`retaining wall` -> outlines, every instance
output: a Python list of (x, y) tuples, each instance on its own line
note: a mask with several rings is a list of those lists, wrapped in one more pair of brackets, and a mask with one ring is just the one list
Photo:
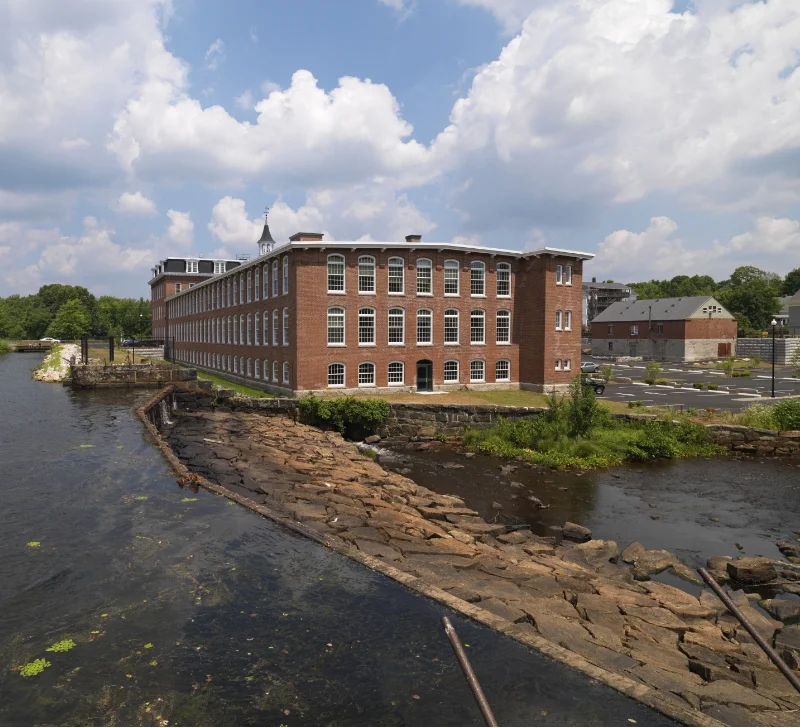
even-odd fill
[[(739, 338), (736, 347), (736, 356), (746, 358), (759, 356), (762, 361), (772, 362), (772, 340), (770, 336), (766, 338)], [(789, 364), (793, 354), (800, 345), (800, 338), (775, 339), (775, 363), (779, 365)]]
[(196, 369), (179, 368), (168, 365), (137, 364), (137, 365), (104, 366), (90, 365), (70, 365), (70, 378), (64, 382), (76, 388), (132, 388), (161, 387), (171, 383), (180, 383), (187, 388), (203, 388), (206, 383), (210, 389), (210, 382), (198, 382)]

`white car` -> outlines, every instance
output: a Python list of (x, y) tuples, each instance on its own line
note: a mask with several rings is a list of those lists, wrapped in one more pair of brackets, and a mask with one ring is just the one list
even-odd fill
[(59, 344), (62, 342), (58, 339), (57, 339), (50, 337), (45, 337), (40, 339), (41, 342), (48, 342), (54, 344)]
[(600, 371), (600, 367), (597, 363), (593, 362), (581, 362), (581, 372), (586, 373), (594, 373)]

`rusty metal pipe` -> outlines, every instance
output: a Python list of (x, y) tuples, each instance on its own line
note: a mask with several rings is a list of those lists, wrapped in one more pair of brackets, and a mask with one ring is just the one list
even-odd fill
[(469, 685), (487, 726), (497, 726), (498, 724), (491, 708), (485, 696), (461, 642), (451, 621), (448, 616), (443, 616), (441, 619), (446, 634), (449, 640)]
[(800, 693), (800, 680), (773, 648), (753, 626), (711, 575), (703, 568), (699, 568), (698, 573), (711, 588), (728, 609), (732, 613), (761, 648), (797, 691)]

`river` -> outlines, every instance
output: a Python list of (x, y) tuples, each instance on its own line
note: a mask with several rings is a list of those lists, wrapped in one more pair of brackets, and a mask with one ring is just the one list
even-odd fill
[[(30, 372), (41, 360), (37, 355), (0, 355), (0, 530), (0, 725), (481, 725), (480, 717), (438, 621), (446, 609), (357, 564), (205, 491), (182, 490), (132, 412), (132, 405), (153, 393), (117, 391), (74, 392), (61, 386), (31, 381)], [(672, 724), (653, 711), (487, 629), (451, 614), (502, 725), (567, 725)], [(24, 678), (15, 668), (43, 658), (51, 664), (38, 675)], [(64, 653), (46, 650), (64, 639), (76, 644)]]

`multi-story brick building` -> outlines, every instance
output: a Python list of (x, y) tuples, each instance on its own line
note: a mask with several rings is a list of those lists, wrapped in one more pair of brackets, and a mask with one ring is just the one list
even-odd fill
[(296, 233), (285, 245), (275, 246), (265, 224), (258, 257), (165, 298), (166, 324), (170, 358), (267, 390), (281, 393), (332, 390), (428, 391), (467, 388), (541, 388), (566, 386), (579, 370), (582, 265), (592, 254), (549, 248), (526, 252), (456, 244), (422, 242), (419, 236), (409, 235), (404, 242), (324, 242), (322, 234)]

